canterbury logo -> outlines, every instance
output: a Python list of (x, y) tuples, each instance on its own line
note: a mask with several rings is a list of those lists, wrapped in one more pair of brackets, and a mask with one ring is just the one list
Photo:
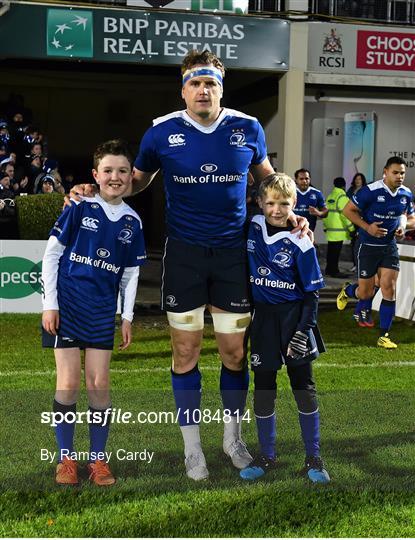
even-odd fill
[(186, 144), (184, 136), (184, 134), (170, 134), (168, 138), (169, 146), (177, 146), (184, 145)]
[(98, 226), (99, 220), (94, 218), (88, 217), (84, 217), (82, 220), (82, 224), (84, 228), (91, 230), (95, 230), (94, 231), (98, 229)]

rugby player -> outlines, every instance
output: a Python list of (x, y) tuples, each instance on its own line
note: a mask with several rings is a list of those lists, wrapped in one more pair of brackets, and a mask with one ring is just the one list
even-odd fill
[(380, 333), (376, 346), (388, 349), (398, 348), (389, 335), (395, 312), (395, 299), (396, 283), (399, 271), (399, 255), (396, 243), (396, 237), (402, 237), (408, 224), (411, 228), (415, 226), (413, 196), (410, 190), (403, 185), (406, 171), (406, 163), (402, 158), (395, 156), (388, 159), (384, 167), (383, 178), (363, 187), (354, 194), (343, 210), (345, 216), (359, 228), (359, 245), (357, 253), (358, 272), (358, 283), (345, 283), (337, 298), (337, 308), (344, 310), (350, 298), (358, 298), (360, 302), (360, 309), (365, 312), (364, 319), (371, 325), (371, 310), (372, 298), (376, 292), (375, 279), (377, 274), (382, 296), (379, 313), (379, 327)]

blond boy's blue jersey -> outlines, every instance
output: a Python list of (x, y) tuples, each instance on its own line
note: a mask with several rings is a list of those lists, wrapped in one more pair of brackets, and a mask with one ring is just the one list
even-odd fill
[(215, 123), (208, 127), (202, 126), (196, 122), (184, 111), (175, 112), (155, 120), (152, 127), (146, 132), (141, 142), (140, 151), (134, 166), (141, 171), (150, 172), (162, 169), (166, 196), (166, 213), (168, 236), (174, 239), (206, 247), (235, 247), (242, 246), (244, 241), (244, 226), (246, 218), (246, 200), (247, 174), (251, 165), (262, 163), (267, 156), (264, 132), (257, 119), (231, 109), (223, 109)]
[(114, 324), (120, 281), (125, 268), (143, 264), (146, 257), (142, 224), (138, 215), (125, 203), (115, 206), (107, 204), (101, 197), (86, 199), (77, 205), (73, 204), (62, 213), (49, 234), (55, 236), (66, 247), (59, 263), (57, 287), (60, 316), (60, 335), (71, 337), (91, 343), (111, 343), (114, 335)]
[(315, 248), (308, 237), (300, 238), (296, 235), (286, 231), (279, 232), (271, 236), (268, 235), (265, 216), (259, 215), (253, 217), (249, 230), (247, 245), (250, 273), (250, 280), (254, 301), (267, 304), (276, 304), (293, 301), (303, 300), (305, 292), (315, 291), (325, 286), (317, 258)]

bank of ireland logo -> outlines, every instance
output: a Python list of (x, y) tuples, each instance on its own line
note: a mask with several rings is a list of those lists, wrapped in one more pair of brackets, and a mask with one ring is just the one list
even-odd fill
[(108, 258), (110, 256), (110, 252), (105, 248), (99, 248), (96, 253), (100, 258)]
[(93, 58), (93, 18), (92, 11), (82, 10), (54, 9), (47, 9), (47, 56)]
[(212, 164), (210, 163), (208, 164), (203, 164), (201, 167), (201, 171), (207, 173), (212, 173), (217, 171), (218, 170), (218, 166), (216, 164)]
[(258, 267), (257, 271), (260, 276), (268, 276), (271, 272), (269, 268), (262, 266), (260, 267)]
[(25, 297), (37, 293), (41, 294), (41, 280), (42, 262), (34, 263), (33, 261), (19, 257), (5, 257), (0, 259), (0, 298), (9, 299), (16, 299)]

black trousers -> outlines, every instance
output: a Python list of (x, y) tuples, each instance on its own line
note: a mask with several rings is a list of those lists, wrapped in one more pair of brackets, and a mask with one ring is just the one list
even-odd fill
[(344, 241), (328, 241), (327, 250), (327, 257), (325, 273), (331, 275), (339, 273), (339, 267), (338, 265), (343, 242)]

